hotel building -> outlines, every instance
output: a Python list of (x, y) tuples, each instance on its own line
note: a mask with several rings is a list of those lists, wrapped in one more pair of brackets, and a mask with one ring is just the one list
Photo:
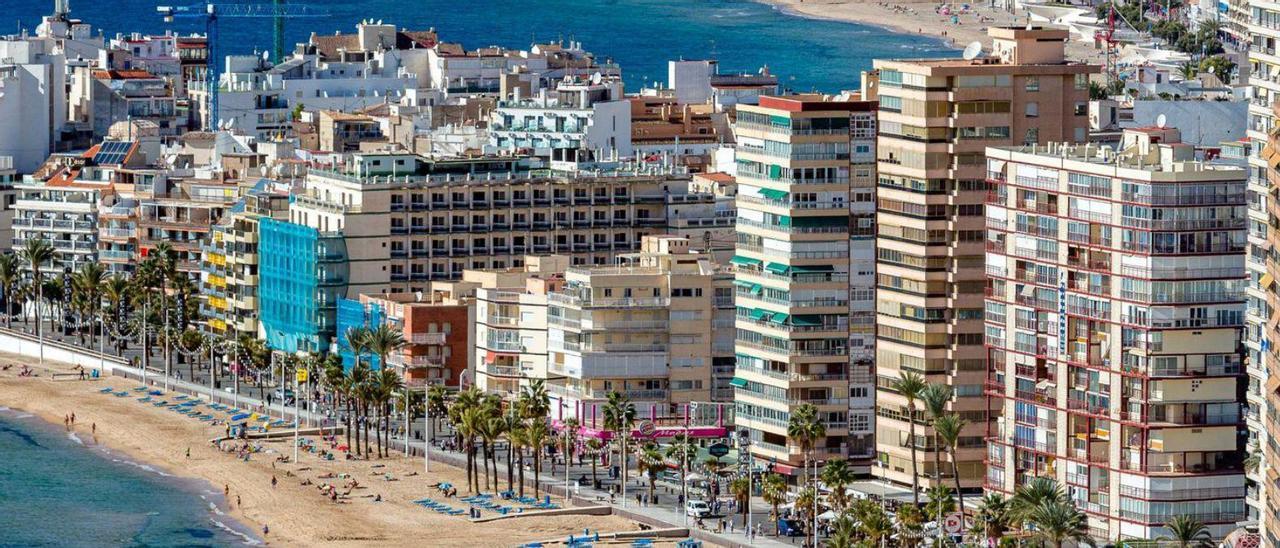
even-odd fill
[(985, 334), (991, 362), (986, 391), (1004, 412), (989, 428), (985, 488), (1008, 495), (1034, 477), (1050, 477), (1064, 485), (1069, 496), (1087, 515), (1091, 536), (1103, 542), (1117, 538), (1150, 539), (1170, 535), (1165, 526), (1175, 516), (1189, 516), (1205, 524), (1215, 538), (1222, 538), (1246, 517), (1243, 461), (1246, 442), (1243, 408), (1246, 380), (1242, 365), (1242, 328), (1244, 323), (1245, 169), (1204, 159), (1194, 147), (1179, 142), (1177, 129), (1127, 130), (1118, 151), (1086, 144), (987, 148), (986, 171), (992, 187), (987, 204)]
[[(983, 392), (987, 355), (983, 346), (984, 232), (983, 204), (987, 189), (984, 149), (989, 146), (1084, 141), (1088, 125), (1088, 77), (1100, 68), (1064, 60), (1065, 29), (1027, 28), (991, 28), (992, 49), (974, 59), (877, 60), (879, 104), (877, 242), (876, 440), (879, 463), (873, 472), (900, 484), (912, 484), (913, 445), (922, 490), (934, 485), (936, 443), (927, 414), (917, 402), (915, 416), (909, 416), (906, 399), (892, 387), (906, 370), (922, 375), (930, 384), (950, 384), (955, 396), (947, 408), (969, 422), (955, 452), (961, 483), (968, 490), (982, 486), (988, 416), (996, 416)], [(950, 450), (942, 454), (941, 484), (953, 486)], [(915, 439), (911, 439), (909, 420), (914, 422)]]
[[(735, 267), (736, 327), (735, 426), (749, 431), (753, 456), (776, 463), (775, 470), (794, 477), (805, 457), (786, 434), (791, 411), (805, 403), (817, 406), (828, 435), (815, 443), (817, 458), (870, 457), (873, 444), (870, 336), (855, 339), (864, 345), (852, 359), (850, 312), (863, 312), (850, 304), (851, 230), (858, 230), (861, 242), (870, 245), (870, 204), (853, 205), (851, 187), (865, 200), (870, 201), (875, 103), (858, 98), (799, 95), (761, 97), (758, 105), (739, 105), (735, 129), (737, 143), (737, 248), (731, 262)], [(851, 149), (861, 162), (855, 171), (851, 161)], [(851, 213), (858, 216), (855, 229), (851, 229)]]

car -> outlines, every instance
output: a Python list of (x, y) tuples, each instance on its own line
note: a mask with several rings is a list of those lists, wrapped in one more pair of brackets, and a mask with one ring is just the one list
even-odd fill
[(805, 534), (803, 525), (799, 520), (791, 519), (779, 519), (777, 523), (779, 533), (783, 536), (792, 537), (802, 536)]
[(685, 503), (685, 511), (687, 516), (697, 518), (703, 518), (711, 515), (711, 507), (707, 502), (700, 500), (691, 500)]

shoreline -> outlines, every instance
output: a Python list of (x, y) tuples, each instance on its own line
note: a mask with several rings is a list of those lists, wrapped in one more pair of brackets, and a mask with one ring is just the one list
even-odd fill
[[(1017, 14), (991, 9), (979, 3), (970, 3), (972, 12), (957, 16), (960, 24), (952, 24), (947, 16), (929, 13), (939, 2), (886, 2), (879, 0), (752, 0), (772, 7), (781, 13), (795, 17), (857, 24), (875, 27), (904, 36), (921, 36), (938, 41), (942, 46), (960, 50), (973, 41), (981, 42), (984, 48), (990, 48), (990, 40), (985, 29), (990, 26), (1021, 26), (1028, 22), (1024, 11)], [(1103, 53), (1087, 43), (1072, 39), (1066, 42), (1068, 60), (1097, 63), (1103, 59)], [(911, 24), (895, 23), (909, 16)], [(980, 19), (989, 17), (992, 21), (984, 21)], [(908, 12), (896, 11), (894, 7)]]
[[(223, 485), (230, 494), (216, 506), (226, 517), (257, 533), (257, 540), (272, 545), (418, 546), (425, 537), (440, 546), (486, 545), (501, 546), (564, 537), (589, 529), (603, 534), (639, 529), (632, 521), (618, 516), (571, 515), (526, 517), (476, 524), (463, 517), (437, 514), (410, 502), (425, 497), (441, 498), (429, 485), (444, 481), (465, 486), (465, 471), (434, 461), (429, 475), (423, 473), (421, 457), (407, 459), (395, 452), (383, 459), (329, 461), (303, 450), (297, 464), (279, 459), (292, 454), (292, 438), (250, 441), (262, 449), (244, 460), (209, 443), (223, 434), (224, 427), (194, 420), (165, 408), (137, 402), (132, 391), (139, 383), (112, 376), (96, 381), (51, 381), (49, 373), (70, 371), (70, 366), (47, 362), (35, 378), (18, 378), (15, 370), (0, 372), (0, 406), (32, 415), (56, 428), (56, 419), (74, 411), (78, 418), (71, 432), (87, 446), (100, 445), (111, 454), (175, 479), (211, 484), (216, 497), (222, 497), (216, 486)], [(347, 491), (335, 502), (318, 490), (328, 481)], [(30, 363), (31, 359), (0, 351), (0, 360), (6, 363)], [(98, 393), (107, 386), (117, 391), (130, 391), (127, 398)], [(322, 447), (318, 437), (302, 437)], [(260, 534), (264, 525), (271, 529), (267, 535)], [(346, 481), (359, 481), (347, 488)], [(454, 506), (466, 504), (453, 499)]]
[[(244, 545), (257, 546), (265, 544), (262, 538), (248, 525), (230, 514), (226, 501), (213, 484), (202, 478), (187, 476), (176, 472), (162, 464), (141, 462), (130, 454), (101, 443), (94, 436), (87, 442), (75, 430), (61, 431), (81, 450), (94, 458), (135, 468), (150, 475), (158, 477), (159, 481), (190, 496), (198, 498), (206, 519), (214, 527), (242, 539)], [(58, 427), (51, 417), (32, 412), (20, 406), (0, 406), (0, 417), (5, 417), (11, 422), (32, 421), (37, 429), (46, 429), (51, 433), (59, 432)]]

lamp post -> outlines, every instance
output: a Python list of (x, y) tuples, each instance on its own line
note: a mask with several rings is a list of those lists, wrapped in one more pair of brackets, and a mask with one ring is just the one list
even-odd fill
[[(295, 372), (294, 379), (295, 407), (293, 461), (296, 465), (298, 461), (299, 453), (300, 430), (301, 424), (300, 418), (301, 404), (301, 391), (299, 387), (301, 382), (307, 381), (309, 372), (307, 365), (306, 352), (299, 350), (296, 354), (299, 361), (299, 366)], [(282, 416), (284, 403), (282, 401)]]
[[(429, 399), (424, 391), (424, 424), (425, 428), (424, 443), (424, 474), (430, 474), (430, 444), (432, 436), (432, 423), (430, 413), (430, 408)], [(431, 389), (427, 386), (427, 393)]]

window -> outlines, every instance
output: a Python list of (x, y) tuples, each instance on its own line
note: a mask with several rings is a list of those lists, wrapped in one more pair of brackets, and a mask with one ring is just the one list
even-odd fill
[(1027, 76), (1025, 79), (1025, 90), (1032, 92), (1039, 91), (1039, 81), (1038, 76)]
[(1038, 117), (1038, 102), (1028, 102), (1025, 106), (1025, 115), (1028, 117)]
[(1075, 102), (1073, 110), (1073, 114), (1076, 116), (1084, 116), (1088, 114), (1088, 102)]

